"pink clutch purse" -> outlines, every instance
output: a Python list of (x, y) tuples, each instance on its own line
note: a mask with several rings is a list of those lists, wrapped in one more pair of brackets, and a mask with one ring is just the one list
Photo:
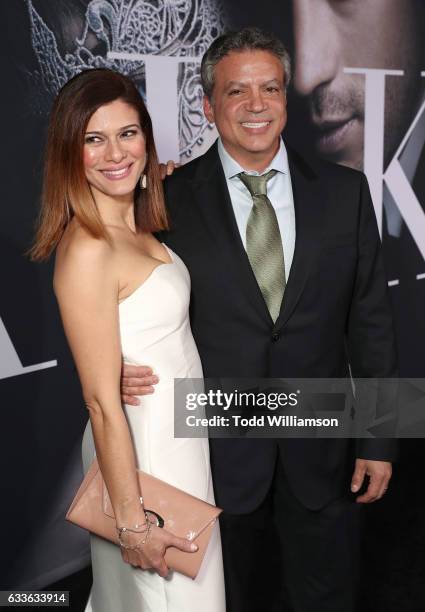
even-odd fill
[[(194, 579), (199, 570), (209, 542), (214, 524), (222, 510), (169, 484), (142, 471), (137, 471), (144, 508), (155, 516), (158, 525), (178, 536), (196, 542), (198, 549), (195, 553), (187, 553), (171, 547), (166, 550), (165, 559), (168, 567)], [(95, 534), (119, 545), (114, 514), (108, 493), (96, 458), (89, 469), (66, 515), (67, 520)]]

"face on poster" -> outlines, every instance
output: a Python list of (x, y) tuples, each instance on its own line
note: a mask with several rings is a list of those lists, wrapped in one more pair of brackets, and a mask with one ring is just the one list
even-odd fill
[(385, 81), (385, 109), (384, 168), (388, 164), (419, 109), (423, 96), (425, 80), (420, 74), (425, 68), (424, 28), (425, 6), (421, 0), (286, 0), (283, 32), (289, 41), (293, 60), (294, 76), (290, 109), (293, 132), (298, 131), (300, 137), (310, 144), (319, 155), (335, 162), (362, 169), (364, 157), (365, 103), (365, 77), (359, 74), (346, 74), (344, 68), (385, 69), (403, 71), (403, 75), (388, 75)]

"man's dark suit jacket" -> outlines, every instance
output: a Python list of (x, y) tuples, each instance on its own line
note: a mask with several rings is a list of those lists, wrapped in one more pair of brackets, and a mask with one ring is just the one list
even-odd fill
[[(387, 287), (380, 251), (380, 240), (367, 182), (363, 173), (317, 160), (309, 163), (288, 149), (296, 222), (296, 241), (293, 261), (278, 320), (273, 323), (249, 263), (236, 223), (224, 174), (215, 143), (207, 153), (182, 167), (166, 180), (165, 189), (171, 227), (161, 238), (183, 259), (189, 270), (192, 284), (191, 307), (192, 330), (201, 358), (205, 377), (257, 377), (326, 378), (347, 376), (349, 362), (354, 377), (391, 377), (397, 373), (391, 311), (387, 297)], [(287, 477), (295, 495), (308, 508), (317, 509), (348, 491), (354, 457), (384, 460), (394, 460), (395, 444), (387, 440), (303, 439), (268, 440), (260, 439), (210, 439), (211, 460), (217, 505), (236, 515), (253, 511), (263, 500), (271, 483), (279, 444)]]

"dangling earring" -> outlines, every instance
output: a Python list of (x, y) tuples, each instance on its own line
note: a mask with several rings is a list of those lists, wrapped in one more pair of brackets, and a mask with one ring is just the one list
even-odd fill
[[(146, 189), (147, 183), (146, 175), (147, 174), (143, 173), (140, 178), (140, 188), (142, 189)], [(145, 164), (144, 168), (146, 169), (146, 163), (148, 158), (148, 154), (146, 152), (145, 159)]]

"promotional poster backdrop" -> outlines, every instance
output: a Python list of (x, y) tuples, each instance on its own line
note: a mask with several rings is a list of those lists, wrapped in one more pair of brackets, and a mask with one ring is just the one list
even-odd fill
[[(275, 32), (286, 42), (293, 60), (293, 77), (288, 97), (288, 124), (284, 136), (298, 150), (366, 171), (383, 243), (389, 290), (394, 312), (400, 363), (400, 377), (425, 377), (425, 102), (425, 3), (421, 0), (299, 0), (218, 2), (214, 0), (16, 0), (0, 3), (2, 96), (1, 265), (3, 286), (0, 316), (0, 375), (2, 406), (2, 525), (1, 588), (43, 588), (89, 564), (88, 537), (63, 519), (81, 478), (80, 440), (88, 415), (82, 401), (78, 379), (63, 333), (52, 288), (52, 262), (32, 265), (24, 255), (31, 243), (39, 199), (47, 116), (57, 90), (73, 75), (86, 68), (108, 66), (131, 76), (145, 97), (153, 120), (156, 142), (161, 161), (172, 159), (184, 163), (204, 152), (216, 138), (216, 131), (203, 116), (198, 62), (213, 39), (227, 30), (253, 24)], [(386, 568), (399, 567), (404, 584), (393, 584), (386, 611), (395, 597), (407, 602), (403, 610), (419, 610), (418, 601), (425, 601), (425, 587), (416, 586), (424, 576), (423, 547), (425, 543), (423, 477), (423, 440), (404, 440), (389, 497), (367, 511), (369, 562), (378, 583)]]

